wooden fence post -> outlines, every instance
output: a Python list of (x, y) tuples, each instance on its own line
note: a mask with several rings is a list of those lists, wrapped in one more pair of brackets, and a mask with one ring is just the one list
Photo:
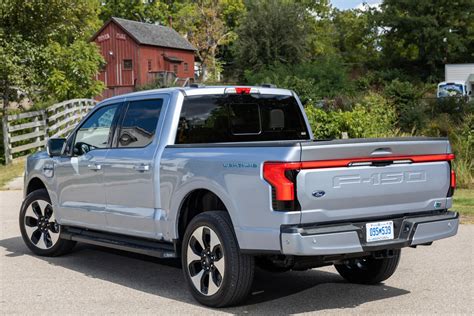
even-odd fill
[(3, 139), (4, 145), (5, 164), (9, 164), (12, 162), (11, 145), (9, 139), (8, 120), (8, 115), (5, 113), (2, 118)]
[(44, 130), (44, 134), (45, 146), (46, 148), (47, 143), (48, 138), (49, 140), (49, 122), (47, 109), (43, 109), (45, 110), (41, 110), (42, 114), (43, 120), (45, 123)]

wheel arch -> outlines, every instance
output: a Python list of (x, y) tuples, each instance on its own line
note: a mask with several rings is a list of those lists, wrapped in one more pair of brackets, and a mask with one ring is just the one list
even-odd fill
[(30, 179), (29, 180), (27, 185), (25, 188), (25, 194), (26, 196), (31, 193), (37, 190), (44, 189), (48, 191), (48, 195), (49, 193), (49, 192), (45, 182), (38, 177), (34, 177)]
[(186, 228), (190, 221), (197, 215), (209, 211), (214, 211), (218, 210), (225, 211), (229, 214), (233, 226), (236, 224), (232, 215), (232, 210), (231, 205), (222, 194), (216, 193), (216, 191), (207, 187), (201, 187), (186, 191), (188, 192), (181, 199), (176, 215), (175, 234), (181, 241)]

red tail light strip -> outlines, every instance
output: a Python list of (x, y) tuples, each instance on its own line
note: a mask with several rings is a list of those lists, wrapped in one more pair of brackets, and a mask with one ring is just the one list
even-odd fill
[(454, 170), (452, 169), (451, 169), (450, 186), (452, 189), (453, 191), (456, 187), (456, 175)]
[(301, 169), (329, 168), (344, 167), (348, 167), (351, 163), (360, 162), (365, 162), (388, 161), (409, 160), (414, 163), (430, 162), (443, 161), (449, 161), (454, 159), (454, 154), (436, 154), (434, 155), (426, 155), (404, 156), (373, 157), (359, 158), (352, 158), (344, 159), (330, 160), (310, 161), (301, 163)]
[[(263, 168), (263, 176), (266, 181), (272, 185), (275, 190), (276, 196), (276, 200), (283, 201), (290, 201), (294, 200), (294, 183), (286, 177), (285, 172), (294, 170), (327, 168), (348, 167), (351, 163), (360, 162), (393, 161), (405, 160), (414, 163), (418, 163), (444, 161), (450, 161), (455, 158), (455, 154), (435, 154), (431, 155), (394, 156), (380, 157), (352, 158), (345, 159), (324, 160), (301, 162), (265, 162)], [(451, 173), (451, 185), (453, 188), (453, 181), (455, 186), (455, 175), (453, 171)]]

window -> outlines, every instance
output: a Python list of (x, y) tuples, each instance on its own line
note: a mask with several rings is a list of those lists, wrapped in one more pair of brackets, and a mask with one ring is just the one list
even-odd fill
[(107, 63), (105, 62), (103, 63), (101, 63), (100, 68), (100, 72), (102, 72), (106, 71), (106, 69)]
[(96, 149), (107, 148), (111, 140), (113, 122), (117, 112), (119, 105), (115, 103), (115, 105), (106, 106), (99, 109), (86, 120), (78, 130), (76, 134), (73, 148), (74, 152), (74, 155), (82, 155), (92, 150)]
[(178, 65), (176, 64), (173, 65), (173, 70), (176, 75), (178, 72)]
[(259, 106), (256, 104), (229, 104), (229, 115), (230, 119), (231, 133), (236, 135), (243, 134), (257, 134), (261, 133), (261, 127)]
[(130, 102), (121, 125), (118, 142), (118, 147), (144, 147), (150, 144), (153, 140), (161, 110), (163, 102), (162, 98), (161, 99), (146, 100)]
[(149, 72), (152, 71), (152, 61), (150, 58), (148, 61), (148, 70)]
[(309, 134), (299, 106), (294, 97), (277, 95), (210, 95), (185, 97), (179, 123), (176, 139), (176, 144), (258, 141), (293, 140), (309, 139)]
[(123, 62), (123, 66), (124, 70), (131, 70), (133, 67), (132, 60), (130, 59), (124, 59)]
[(189, 71), (188, 64), (189, 63), (184, 63), (184, 72), (188, 73), (187, 72)]

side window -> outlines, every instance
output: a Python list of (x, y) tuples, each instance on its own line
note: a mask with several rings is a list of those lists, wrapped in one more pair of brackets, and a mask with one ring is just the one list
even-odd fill
[(73, 149), (74, 151), (74, 155), (82, 155), (94, 149), (106, 148), (107, 147), (112, 136), (112, 127), (114, 119), (117, 113), (118, 104), (113, 104), (115, 105), (106, 106), (99, 109), (83, 123), (76, 133)]
[(163, 99), (156, 99), (152, 100), (146, 100), (130, 102), (121, 125), (118, 141), (118, 147), (144, 147), (150, 144), (153, 140), (156, 130), (163, 103)]

